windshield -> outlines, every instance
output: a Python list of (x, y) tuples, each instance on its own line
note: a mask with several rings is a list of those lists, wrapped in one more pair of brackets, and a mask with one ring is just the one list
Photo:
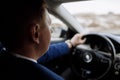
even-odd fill
[(81, 24), (87, 32), (104, 32), (116, 34), (120, 34), (120, 9), (119, 9), (120, 7), (119, 2), (120, 4), (120, 0), (94, 0), (90, 1), (84, 1), (74, 2), (61, 4), (79, 21), (80, 26)]

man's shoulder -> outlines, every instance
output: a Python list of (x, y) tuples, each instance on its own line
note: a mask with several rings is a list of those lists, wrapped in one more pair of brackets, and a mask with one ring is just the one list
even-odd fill
[(16, 58), (16, 57), (7, 53), (3, 54), (5, 53), (1, 54), (0, 55), (0, 59), (1, 57), (0, 62), (0, 67), (1, 65), (0, 72), (1, 76), (4, 76), (4, 78), (9, 77), (11, 77), (12, 80), (18, 80), (22, 79), (20, 80), (26, 80), (24, 79), (29, 80), (27, 79), (34, 80), (38, 80), (38, 79), (42, 80), (40, 79), (45, 80), (63, 80), (62, 78), (50, 70), (40, 64), (33, 62), (32, 61), (20, 58)]

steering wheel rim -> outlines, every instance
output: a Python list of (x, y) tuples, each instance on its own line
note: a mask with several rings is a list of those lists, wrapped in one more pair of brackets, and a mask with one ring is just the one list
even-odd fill
[[(92, 36), (96, 36), (101, 38), (105, 40), (108, 44), (111, 49), (110, 51), (111, 55), (111, 59), (110, 57), (111, 61), (110, 65), (107, 69), (103, 74), (103, 75), (100, 76), (96, 79), (98, 80), (105, 76), (109, 71), (111, 68), (115, 60), (114, 61), (116, 53), (115, 48), (113, 44), (110, 39), (105, 36), (101, 35), (102, 34), (90, 33), (92, 34), (87, 34), (82, 37), (85, 38)], [(75, 68), (73, 64), (72, 65), (71, 67), (73, 71), (76, 75), (76, 72), (78, 74), (77, 70), (75, 69), (73, 68)], [(71, 53), (74, 54), (76, 53)]]

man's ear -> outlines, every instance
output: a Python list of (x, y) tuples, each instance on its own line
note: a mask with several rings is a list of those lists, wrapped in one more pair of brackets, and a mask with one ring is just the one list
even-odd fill
[(40, 29), (40, 25), (38, 24), (36, 24), (32, 26), (31, 29), (31, 33), (32, 39), (35, 43), (39, 44), (40, 42), (39, 41)]

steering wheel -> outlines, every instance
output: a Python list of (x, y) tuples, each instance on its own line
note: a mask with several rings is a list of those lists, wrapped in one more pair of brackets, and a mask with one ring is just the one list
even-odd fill
[[(83, 44), (89, 46), (89, 50), (88, 48), (78, 47), (76, 47), (74, 48), (72, 53), (71, 54), (71, 68), (73, 72), (74, 73), (79, 77), (84, 80), (84, 79), (87, 80), (98, 80), (104, 77), (110, 70), (114, 62), (115, 56), (116, 53), (115, 48), (111, 41), (105, 36), (100, 34), (92, 33), (91, 34), (87, 34), (82, 38), (86, 38), (86, 42)], [(107, 51), (104, 50), (108, 49), (107, 50)]]

